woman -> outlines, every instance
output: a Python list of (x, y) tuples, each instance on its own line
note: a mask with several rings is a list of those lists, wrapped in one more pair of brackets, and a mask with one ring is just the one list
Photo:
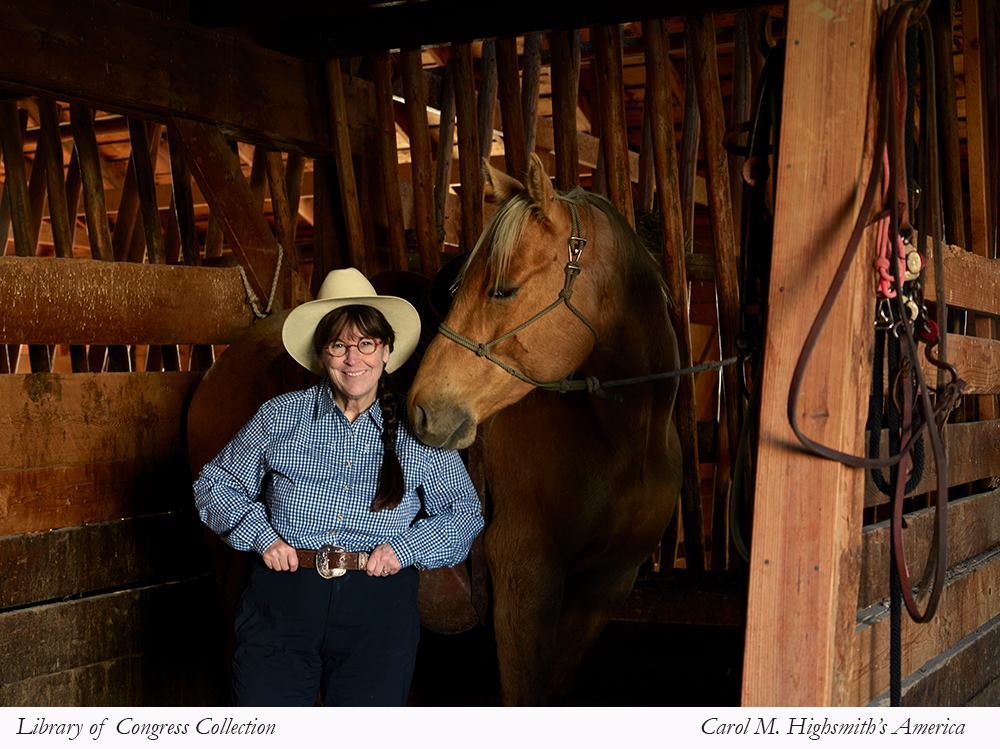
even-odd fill
[(257, 552), (260, 556), (241, 599), (236, 619), (237, 640), (233, 663), (233, 700), (235, 705), (314, 705), (318, 694), (325, 705), (404, 705), (413, 673), (419, 630), (417, 603), (418, 569), (460, 564), (483, 525), (479, 499), (458, 453), (426, 446), (415, 439), (406, 421), (403, 400), (391, 391), (386, 377), (413, 353), (420, 335), (420, 315), (404, 298), (378, 295), (361, 272), (351, 268), (328, 273), (316, 299), (291, 310), (281, 331), (285, 349), (301, 365), (323, 377), (318, 385), (270, 399), (202, 471), (194, 484), (195, 503), (202, 521), (236, 550)]

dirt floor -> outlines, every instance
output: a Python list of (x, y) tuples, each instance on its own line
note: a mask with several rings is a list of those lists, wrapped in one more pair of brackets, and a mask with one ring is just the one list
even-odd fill
[[(633, 706), (739, 706), (743, 646), (743, 630), (735, 627), (700, 627), (681, 625), (652, 625), (627, 622), (611, 622), (584, 663), (565, 705), (622, 707)], [(499, 704), (499, 684), (492, 640), (486, 627), (477, 627), (463, 634), (443, 635), (425, 630), (422, 635), (410, 703), (415, 706), (493, 706)]]

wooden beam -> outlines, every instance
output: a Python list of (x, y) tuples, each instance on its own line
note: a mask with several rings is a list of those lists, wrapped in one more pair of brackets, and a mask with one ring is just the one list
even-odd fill
[(132, 168), (134, 172), (145, 239), (146, 250), (151, 263), (166, 263), (166, 252), (156, 192), (154, 165), (150, 152), (151, 148), (159, 151), (160, 137), (163, 125), (154, 124), (148, 133), (146, 124), (140, 120), (129, 118), (129, 131), (132, 148)]
[[(853, 227), (862, 182), (869, 98), (853, 94), (871, 89), (876, 8), (874, 0), (839, 6), (836, 13), (809, 0), (789, 0), (780, 150), (775, 169), (778, 176), (767, 337), (765, 348), (746, 639), (741, 705), (856, 705), (857, 693), (844, 681), (854, 654), (850, 648), (854, 626), (863, 484), (860, 472), (804, 452), (790, 428), (787, 416), (789, 384), (803, 342), (840, 258), (840, 252), (815, 253), (816, 246), (844, 248)], [(836, 316), (825, 325), (822, 347), (813, 354), (797, 411), (802, 427), (812, 438), (854, 454), (862, 450), (868, 383), (864, 368), (871, 355), (870, 261), (864, 243), (844, 285)], [(788, 612), (794, 612), (795, 627), (788, 627)]]
[(295, 220), (289, 200), (284, 161), (280, 152), (268, 151), (265, 155), (266, 171), (277, 238), (283, 249), (288, 267), (292, 272), (297, 272), (299, 265), (299, 259), (295, 241)]
[[(215, 609), (215, 589), (210, 577), (203, 575), (196, 578), (129, 589), (0, 613), (0, 656), (5, 664), (3, 681), (0, 685), (0, 702), (6, 705), (54, 704), (59, 705), (108, 704), (112, 705), (163, 704), (214, 704), (198, 700), (219, 700), (217, 653), (222, 641), (212, 624), (191, 632), (190, 611), (210, 612)], [(96, 673), (88, 672), (97, 663)]]
[[(943, 431), (944, 442), (947, 447), (948, 467), (947, 486), (951, 487), (1000, 475), (1000, 420), (991, 420), (950, 424), (946, 424)], [(906, 492), (906, 497), (937, 490), (937, 467), (931, 455), (926, 454), (923, 475), (911, 491)], [(888, 503), (888, 497), (876, 487), (870, 472), (865, 471), (865, 507)], [(888, 456), (888, 431), (883, 429), (880, 438), (880, 455)], [(882, 476), (888, 479), (888, 470), (883, 470)]]
[(441, 85), (440, 121), (437, 157), (435, 167), (435, 180), (434, 209), (436, 233), (435, 241), (439, 245), (446, 241), (447, 214), (446, 209), (450, 191), (450, 180), (455, 138), (455, 62), (453, 58), (448, 64)]
[(528, 162), (521, 97), (520, 75), (517, 56), (517, 40), (512, 37), (504, 37), (496, 40), (498, 94), (503, 132), (503, 144), (507, 173), (521, 180), (527, 172)]
[(339, 60), (335, 59), (326, 63), (325, 72), (329, 95), (328, 109), (331, 123), (331, 139), (335, 159), (341, 206), (346, 226), (347, 257), (350, 264), (364, 273), (367, 272), (364, 233), (358, 195), (358, 189), (353, 167), (348, 126), (349, 109), (345, 94), (343, 76)]
[[(946, 564), (949, 570), (987, 552), (1000, 543), (1000, 490), (995, 490), (949, 502), (949, 514)], [(889, 520), (864, 528), (862, 544), (861, 584), (859, 589), (858, 608), (864, 609), (889, 599), (890, 546)], [(914, 576), (921, 573), (931, 548), (935, 522), (935, 508), (929, 507), (907, 514), (903, 537), (908, 566)]]
[(628, 137), (625, 110), (621, 30), (619, 26), (603, 25), (591, 29), (592, 38), (596, 39), (596, 57), (594, 63), (600, 82), (600, 109), (602, 153), (604, 157), (609, 200), (623, 214), (630, 225), (635, 226), (634, 204), (629, 157)]
[(524, 131), (526, 135), (526, 150), (529, 155), (535, 150), (535, 132), (538, 119), (538, 108), (540, 88), (541, 54), (541, 33), (535, 32), (525, 35), (522, 59), (522, 76), (521, 81), (522, 111), (524, 119)]
[(556, 30), (549, 35), (549, 45), (552, 52), (551, 68), (553, 141), (556, 163), (555, 177), (557, 188), (568, 191), (579, 184), (580, 160), (576, 115), (579, 92), (580, 58), (580, 46), (576, 30)]
[[(719, 73), (714, 21), (711, 15), (689, 18), (694, 32), (694, 55), (692, 68), (695, 73), (707, 178), (707, 190), (715, 265), (715, 281), (718, 312), (721, 358), (728, 359), (737, 355), (736, 341), (740, 331), (739, 266), (739, 250), (734, 222), (729, 173), (729, 156), (724, 145), (726, 127)], [(741, 389), (736, 367), (727, 367), (722, 370), (723, 389), (730, 464), (735, 460), (739, 442), (742, 402)]]
[(28, 186), (28, 178), (25, 166), (22, 138), (23, 128), (16, 101), (12, 100), (0, 101), (0, 139), (2, 143), (5, 170), (4, 185), (4, 192), (10, 203), (10, 213), (13, 225), (15, 249), (16, 254), (23, 257), (34, 256), (37, 238), (31, 231), (31, 213)]
[[(176, 579), (200, 573), (206, 569), (208, 561), (204, 553), (198, 553), (203, 547), (203, 538), (192, 514), (187, 512), (166, 512), (49, 531), (0, 537), (0, 563), (7, 572), (0, 594), (0, 609), (75, 596), (87, 592), (107, 590), (154, 579)], [(184, 554), (172, 553), (179, 545), (189, 551)], [(173, 467), (183, 474), (183, 465)]]
[[(643, 36), (646, 41), (646, 56), (645, 61), (648, 96), (646, 105), (649, 115), (656, 189), (663, 242), (661, 261), (671, 301), (669, 311), (677, 342), (680, 367), (684, 368), (692, 366), (692, 345), (689, 313), (690, 305), (684, 247), (684, 233), (680, 209), (679, 180), (675, 147), (672, 108), (666, 83), (667, 48), (665, 28), (660, 20), (654, 20), (643, 23)], [(697, 411), (694, 374), (680, 378), (674, 416), (683, 450), (681, 513), (685, 543), (685, 562), (688, 567), (698, 570), (705, 570), (704, 528), (700, 486), (697, 432)], [(715, 523), (726, 523), (722, 518), (714, 518)]]
[(378, 181), (385, 204), (387, 220), (386, 225), (391, 266), (393, 270), (409, 271), (404, 225), (400, 219), (403, 213), (399, 182), (399, 167), (397, 150), (396, 125), (393, 103), (392, 64), (390, 53), (384, 52), (375, 56), (373, 61), (376, 99), (376, 141), (377, 145), (376, 152), (379, 169)]
[(452, 47), (458, 136), (459, 164), (461, 175), (462, 234), (462, 250), (471, 251), (483, 230), (483, 202), (484, 180), (480, 159), (480, 135), (477, 130), (476, 99), (471, 46), (467, 43), (460, 43)]
[[(1000, 615), (983, 625), (953, 646), (940, 654), (902, 684), (900, 706), (971, 707), (995, 708), (1000, 702)], [(888, 701), (884, 697), (877, 705), (888, 706)]]
[(414, 227), (420, 258), (421, 272), (428, 277), (432, 277), (439, 267), (438, 243), (435, 238), (435, 227), (433, 211), (434, 199), (433, 191), (431, 143), (427, 117), (427, 96), (419, 50), (405, 50), (400, 53), (402, 80), (410, 142)]
[[(235, 155), (220, 130), (208, 125), (178, 118), (170, 122), (178, 136), (171, 141), (180, 143), (184, 149), (189, 167), (214, 212), (218, 217), (233, 253), (246, 273), (250, 285), (259, 300), (260, 311), (265, 311), (271, 300), (272, 283), (277, 269), (277, 244), (269, 226), (253, 196)], [(280, 298), (274, 298), (274, 309), (280, 308)]]
[[(182, 117), (214, 123), (228, 135), (241, 140), (313, 152), (329, 152), (332, 146), (317, 92), (313, 67), (299, 58), (282, 55), (223, 32), (211, 31), (114, 0), (92, 0), (68, 5), (60, 0), (40, 0), (26, 4), (17, 0), (0, 0), (0, 35), (9, 41), (0, 49), (0, 81), (9, 86), (148, 117)], [(357, 107), (351, 114), (361, 120), (364, 111)]]
[(991, 150), (998, 146), (990, 143), (985, 66), (997, 63), (982, 58), (984, 30), (981, 25), (981, 14), (978, 0), (962, 3), (963, 54), (965, 86), (965, 110), (966, 114), (970, 216), (971, 234), (969, 238), (971, 251), (983, 257), (996, 257), (996, 251), (994, 234), (995, 229), (990, 218), (993, 192), (998, 188), (991, 183), (989, 162)]
[(201, 375), (189, 372), (161, 373), (111, 373), (58, 375), (46, 373), (0, 377), (0, 448), (0, 537), (112, 520), (156, 512), (185, 509), (190, 501), (184, 449), (181, 436), (185, 408)]
[[(995, 316), (1000, 315), (1000, 260), (986, 258), (957, 246), (942, 245), (944, 268), (946, 301), (949, 307), (958, 307)], [(926, 299), (936, 301), (937, 293), (931, 242), (929, 240), (926, 252), (926, 277), (924, 285)]]
[(251, 324), (253, 316), (246, 302), (246, 292), (237, 269), (121, 263), (107, 264), (94, 260), (75, 259), (0, 257), (0, 298), (4, 299), (5, 313), (0, 320), (0, 341), (18, 343), (136, 344), (228, 343)]
[(70, 104), (70, 116), (82, 179), (84, 204), (92, 256), (96, 259), (104, 261), (114, 261), (113, 243), (107, 216), (103, 183), (101, 175), (101, 161), (93, 125), (93, 111), (88, 107), (76, 104)]
[[(953, 648), (996, 616), (996, 591), (1000, 586), (1000, 552), (993, 550), (948, 575), (938, 611), (930, 621), (916, 624), (909, 616), (903, 616), (901, 624), (901, 671), (905, 677), (934, 662), (937, 657)], [(890, 618), (886, 607), (878, 606), (873, 614), (859, 623), (851, 644), (850, 665), (845, 674), (846, 702), (858, 706), (880, 699), (889, 687)]]

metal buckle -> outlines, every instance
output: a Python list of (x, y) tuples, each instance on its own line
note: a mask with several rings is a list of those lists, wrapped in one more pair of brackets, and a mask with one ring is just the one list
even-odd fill
[[(345, 575), (347, 570), (341, 566), (335, 566), (331, 567), (331, 554), (343, 552), (343, 548), (328, 544), (324, 544), (316, 553), (315, 562), (317, 572), (323, 579), (329, 579)], [(339, 557), (336, 562), (342, 564)]]
[[(315, 563), (317, 572), (324, 580), (345, 575), (348, 570), (345, 566), (343, 555), (347, 553), (342, 547), (325, 544), (316, 552)], [(358, 552), (358, 569), (364, 569), (367, 565), (369, 554), (365, 552)]]

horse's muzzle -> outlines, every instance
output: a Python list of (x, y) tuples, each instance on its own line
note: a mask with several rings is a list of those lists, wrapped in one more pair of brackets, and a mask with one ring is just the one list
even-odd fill
[(419, 440), (431, 446), (448, 449), (459, 449), (467, 447), (476, 439), (476, 421), (465, 409), (444, 406), (411, 404), (410, 414), (411, 424)]

